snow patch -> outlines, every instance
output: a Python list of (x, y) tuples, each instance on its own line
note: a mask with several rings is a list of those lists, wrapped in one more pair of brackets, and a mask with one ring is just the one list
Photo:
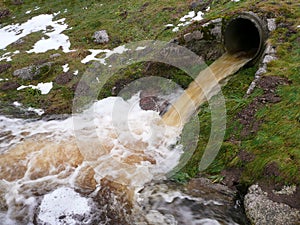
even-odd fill
[(5, 53), (1, 56), (0, 61), (6, 60), (7, 62), (12, 61), (12, 57), (20, 53), (20, 51), (18, 50), (14, 51), (13, 53), (9, 52)]
[(53, 82), (49, 82), (47, 83), (40, 83), (36, 86), (32, 85), (26, 85), (28, 86), (23, 85), (17, 88), (17, 90), (21, 90), (25, 88), (28, 88), (37, 89), (41, 91), (41, 94), (48, 94), (52, 88), (53, 86)]
[(77, 70), (76, 69), (73, 73), (75, 76), (78, 75), (79, 71)]
[[(180, 23), (176, 26), (172, 24), (168, 24), (164, 26), (167, 27), (175, 27), (171, 30), (174, 32), (178, 32), (181, 26), (182, 27), (187, 26), (191, 24), (195, 21), (199, 21), (203, 20), (204, 13), (202, 11), (198, 11), (197, 14), (195, 11), (191, 11), (186, 15), (185, 15), (178, 20), (182, 23)], [(209, 11), (210, 9), (210, 7), (208, 7), (206, 11)]]
[[(81, 62), (85, 64), (86, 63), (90, 61), (98, 61), (102, 64), (106, 65), (106, 59), (110, 57), (111, 55), (116, 54), (121, 54), (129, 50), (129, 49), (126, 48), (125, 45), (124, 45), (116, 47), (112, 50), (107, 49), (101, 50), (103, 49), (93, 50), (95, 49), (90, 49), (88, 50), (92, 53), (89, 55), (81, 61)], [(101, 53), (107, 53), (101, 58), (96, 58), (97, 55)]]
[[(57, 50), (61, 46), (64, 52), (70, 52), (70, 42), (68, 36), (61, 33), (68, 28), (68, 25), (64, 23), (65, 18), (54, 21), (53, 18), (60, 13), (55, 13), (53, 14), (42, 14), (34, 17), (30, 19), (26, 22), (22, 24), (14, 24), (6, 26), (0, 29), (1, 42), (0, 43), (0, 49), (4, 49), (9, 45), (22, 38), (32, 33), (42, 31), (47, 38), (43, 37), (42, 39), (35, 43), (32, 50), (26, 51), (29, 53), (39, 53), (54, 49)], [(51, 29), (48, 28), (51, 27)]]
[(69, 64), (66, 64), (62, 66), (63, 68), (63, 72), (68, 72), (69, 70)]
[(136, 48), (136, 51), (142, 50), (146, 49), (146, 46), (140, 46)]

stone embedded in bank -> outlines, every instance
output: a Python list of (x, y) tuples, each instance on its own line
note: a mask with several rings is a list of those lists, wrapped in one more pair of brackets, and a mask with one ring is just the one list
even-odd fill
[(20, 78), (24, 80), (31, 80), (35, 77), (39, 75), (45, 71), (49, 71), (51, 68), (52, 63), (51, 62), (47, 62), (37, 66), (32, 66), (24, 67), (20, 69), (18, 69), (13, 72), (13, 76)]
[(101, 31), (96, 31), (93, 36), (94, 42), (98, 44), (103, 44), (108, 42), (109, 41), (109, 37), (106, 30), (99, 30)]
[(297, 224), (300, 220), (300, 211), (289, 206), (285, 204), (275, 202), (269, 199), (268, 194), (261, 189), (259, 185), (252, 185), (249, 189), (244, 201), (244, 205), (246, 213), (252, 224), (269, 225), (269, 224), (278, 225), (283, 225), (281, 224), (289, 225), (293, 225)]

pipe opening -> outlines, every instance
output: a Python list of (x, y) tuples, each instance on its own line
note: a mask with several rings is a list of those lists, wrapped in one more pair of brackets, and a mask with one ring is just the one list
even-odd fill
[(231, 19), (227, 24), (225, 28), (224, 35), (224, 42), (227, 52), (233, 54), (239, 52), (248, 53), (246, 54), (253, 58), (252, 62), (259, 58), (264, 50), (265, 43), (267, 35), (267, 30), (264, 22), (257, 17), (254, 13), (248, 13), (241, 14), (235, 18)]

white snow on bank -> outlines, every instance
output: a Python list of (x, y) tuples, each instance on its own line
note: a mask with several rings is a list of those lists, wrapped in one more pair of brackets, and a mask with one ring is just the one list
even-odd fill
[[(57, 50), (61, 46), (64, 52), (70, 52), (70, 47), (71, 45), (68, 36), (61, 33), (68, 28), (68, 25), (64, 23), (65, 18), (54, 21), (54, 17), (59, 13), (54, 14), (44, 14), (36, 16), (30, 19), (26, 22), (22, 24), (14, 24), (6, 26), (0, 29), (0, 34), (1, 40), (0, 45), (0, 49), (4, 49), (9, 45), (22, 38), (32, 33), (42, 31), (47, 38), (43, 37), (42, 39), (35, 43), (32, 49), (27, 52), (29, 53), (33, 52), (37, 53), (44, 52), (54, 49)], [(51, 27), (51, 29), (48, 28)]]
[(14, 102), (13, 103), (14, 106), (22, 109), (23, 110), (31, 112), (35, 112), (36, 114), (40, 116), (44, 114), (44, 110), (42, 109), (33, 108), (33, 107), (24, 108), (22, 104), (16, 101)]
[(146, 46), (140, 46), (136, 48), (136, 51), (138, 51), (146, 49)]
[[(183, 27), (191, 24), (195, 21), (199, 21), (203, 20), (203, 15), (205, 14), (201, 11), (200, 11), (196, 13), (195, 11), (191, 11), (186, 15), (185, 15), (178, 20), (182, 23), (180, 23), (176, 26), (172, 24), (168, 24), (164, 26), (167, 27), (175, 27), (171, 30), (174, 32), (178, 32), (180, 29), (180, 27)], [(209, 8), (206, 10), (210, 10), (210, 6)]]
[[(122, 54), (122, 53), (127, 51), (130, 49), (127, 49), (124, 45), (114, 48), (113, 50), (105, 49), (104, 50), (100, 49), (94, 50), (96, 49), (90, 49), (88, 50), (92, 53), (91, 54), (85, 57), (81, 62), (81, 63), (85, 63), (84, 64), (90, 61), (98, 61), (102, 64), (106, 65), (106, 59), (110, 57), (111, 55), (116, 54)], [(97, 55), (101, 53), (107, 53), (101, 58), (96, 58)]]
[(6, 78), (0, 78), (0, 82), (3, 81), (8, 81), (10, 79)]
[(53, 86), (53, 82), (50, 82), (46, 83), (40, 83), (36, 86), (32, 85), (25, 86), (23, 85), (17, 88), (17, 90), (23, 90), (21, 89), (28, 88), (37, 89), (41, 91), (41, 94), (48, 94), (52, 88)]
[(73, 73), (75, 76), (78, 75), (79, 71), (77, 70), (76, 69)]
[(15, 56), (15, 55), (20, 53), (20, 51), (18, 50), (14, 51), (13, 53), (9, 52), (5, 53), (0, 57), (0, 61), (6, 60), (7, 62), (12, 61), (12, 57)]
[(165, 25), (165, 27), (174, 27), (174, 25), (172, 24), (169, 24)]
[(181, 22), (185, 22), (186, 20), (186, 19), (195, 17), (195, 11), (192, 11), (188, 12), (189, 13), (178, 20)]
[(241, 0), (230, 0), (233, 2), (239, 2)]
[(63, 68), (63, 72), (68, 72), (69, 70), (69, 64), (66, 64), (62, 66)]
[(90, 201), (86, 198), (82, 197), (76, 192), (72, 189), (67, 187), (62, 187), (57, 189), (51, 193), (45, 195), (41, 203), (40, 208), (40, 212), (38, 216), (39, 220), (50, 225), (68, 224), (69, 225), (77, 224), (77, 222), (74, 218), (75, 215), (83, 216), (89, 213), (91, 209), (88, 203)]
[(297, 28), (300, 28), (300, 25), (298, 25)]

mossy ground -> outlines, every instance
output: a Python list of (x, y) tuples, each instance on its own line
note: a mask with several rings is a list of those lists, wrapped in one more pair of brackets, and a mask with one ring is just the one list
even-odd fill
[[(300, 104), (300, 29), (296, 27), (300, 24), (300, 1), (242, 0), (237, 3), (227, 0), (213, 0), (211, 4), (211, 10), (205, 14), (207, 20), (223, 17), (229, 17), (237, 12), (246, 11), (253, 11), (261, 15), (271, 18), (276, 18), (278, 28), (270, 34), (270, 42), (276, 47), (278, 60), (270, 63), (266, 76), (274, 76), (285, 77), (290, 81), (290, 85), (279, 86), (275, 92), (282, 100), (275, 104), (266, 104), (257, 111), (255, 118), (262, 121), (257, 132), (246, 137), (241, 137), (240, 133), (243, 127), (236, 118), (237, 114), (250, 104), (256, 96), (260, 96), (262, 92), (261, 88), (256, 88), (253, 94), (246, 98), (245, 93), (253, 79), (257, 66), (243, 69), (233, 76), (223, 90), (226, 101), (227, 115), (227, 128), (224, 142), (217, 157), (207, 170), (202, 172), (218, 181), (222, 180), (221, 171), (230, 168), (239, 168), (242, 172), (240, 181), (245, 184), (250, 184), (259, 180), (266, 179), (287, 184), (300, 184)], [(8, 78), (24, 85), (53, 81), (58, 74), (63, 72), (62, 65), (68, 63), (71, 70), (79, 70), (79, 75), (66, 85), (55, 84), (50, 94), (45, 95), (25, 89), (21, 91), (0, 91), (1, 102), (6, 104), (15, 101), (19, 101), (28, 106), (47, 109), (49, 113), (71, 113), (73, 93), (72, 87), (80, 78), (87, 66), (80, 62), (88, 53), (87, 49), (104, 48), (111, 49), (125, 43), (147, 39), (170, 40), (178, 35), (162, 25), (172, 23), (178, 23), (178, 19), (189, 11), (189, 1), (164, 0), (160, 1), (107, 1), (93, 0), (85, 1), (79, 0), (67, 1), (41, 1), (29, 0), (20, 5), (13, 5), (11, 0), (0, 1), (0, 7), (10, 9), (11, 15), (0, 20), (3, 25), (19, 22), (23, 22), (36, 14), (61, 12), (58, 17), (66, 18), (66, 22), (72, 29), (65, 32), (70, 38), (72, 44), (71, 48), (78, 51), (70, 53), (59, 52), (63, 56), (50, 60), (55, 63), (45, 77), (31, 81), (23, 81), (12, 77), (12, 71), (44, 60), (50, 61), (49, 56), (57, 51), (50, 51), (39, 54), (30, 54), (24, 53), (38, 40), (42, 37), (42, 33), (35, 33), (24, 38), (24, 44), (7, 46), (7, 51), (21, 50), (20, 54), (16, 55), (11, 63), (12, 68), (1, 74), (1, 78)], [(201, 130), (197, 149), (189, 163), (174, 178), (178, 180), (185, 180), (198, 174), (198, 164), (208, 140), (210, 129), (210, 113), (208, 105), (203, 105), (199, 114)], [(114, 76), (100, 97), (105, 97), (111, 95), (111, 89), (115, 84), (124, 85), (132, 80), (144, 76), (145, 71), (152, 76), (151, 71), (146, 71), (147, 63), (134, 65)], [(186, 79), (181, 71), (162, 66), (153, 69), (152, 73), (158, 70), (166, 71), (166, 76), (184, 87), (191, 81)], [(96, 45), (91, 38), (95, 30), (106, 29), (111, 39), (109, 43), (104, 45)], [(265, 176), (265, 168), (272, 163), (276, 163), (279, 171), (279, 176)], [(255, 156), (253, 160), (246, 162), (237, 157), (240, 151), (245, 151)], [(24, 14), (28, 10), (32, 10), (36, 6), (40, 6), (39, 10)], [(0, 56), (5, 52), (0, 50)]]

